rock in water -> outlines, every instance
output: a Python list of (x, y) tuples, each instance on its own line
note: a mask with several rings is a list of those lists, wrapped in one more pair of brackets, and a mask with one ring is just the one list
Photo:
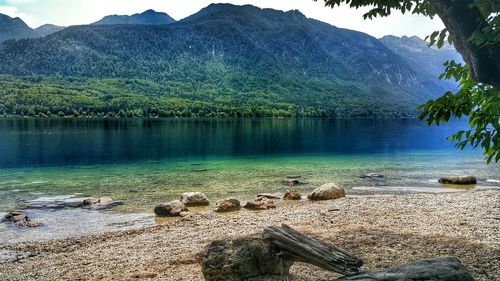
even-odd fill
[(473, 278), (464, 266), (460, 263), (458, 259), (451, 257), (444, 258), (416, 261), (401, 266), (383, 270), (361, 273), (337, 279), (337, 280), (350, 281), (368, 281), (388, 281), (411, 280), (428, 280), (451, 281), (474, 281)]
[(18, 211), (10, 211), (4, 218), (4, 219), (10, 222), (17, 223), (24, 222), (28, 220), (28, 217), (26, 212)]
[(301, 195), (298, 191), (294, 190), (287, 190), (284, 196), (284, 200), (301, 200)]
[(442, 177), (439, 179), (439, 183), (444, 184), (467, 185), (477, 184), (477, 180), (476, 177), (472, 176), (460, 176), (458, 177)]
[(265, 210), (273, 208), (276, 208), (274, 201), (270, 200), (265, 197), (259, 197), (259, 198), (246, 202), (244, 208), (256, 210)]
[(179, 200), (187, 206), (206, 206), (210, 204), (208, 198), (204, 193), (198, 192), (186, 192), (181, 195)]
[(38, 227), (43, 225), (43, 223), (39, 221), (29, 218), (26, 212), (20, 211), (10, 211), (4, 218), (4, 220), (11, 222), (18, 226), (23, 227)]
[(172, 202), (164, 203), (160, 204), (155, 207), (154, 211), (157, 216), (181, 216), (179, 215), (183, 212), (189, 211), (188, 210), (185, 205), (181, 202), (177, 200)]
[(123, 202), (121, 201), (115, 201), (110, 197), (102, 197), (98, 198), (92, 197), (88, 197), (90, 198), (85, 198), (82, 203), (83, 208), (102, 209), (110, 208), (112, 207), (123, 204)]
[(328, 183), (316, 188), (309, 196), (308, 194), (308, 199), (313, 200), (326, 200), (335, 199), (343, 197), (345, 197), (345, 190), (341, 187), (334, 183)]
[(98, 202), (101, 207), (105, 207), (111, 205), (113, 201), (114, 200), (110, 197), (102, 197), (98, 199)]
[(206, 281), (236, 281), (245, 280), (252, 278), (271, 275), (282, 276), (287, 276), (293, 261), (285, 260), (282, 257), (268, 242), (258, 238), (245, 237), (245, 238), (226, 239), (215, 241), (206, 246), (200, 255), (199, 259), (204, 277)]
[(276, 193), (277, 194), (265, 193), (261, 193), (256, 195), (257, 199), (259, 197), (264, 197), (268, 199), (281, 199), (281, 198), (280, 194)]
[(99, 201), (99, 199), (94, 197), (90, 197), (83, 200), (83, 206), (86, 207), (92, 206), (93, 204), (97, 204)]
[(226, 199), (222, 199), (216, 202), (214, 209), (215, 212), (221, 212), (234, 211), (240, 209), (240, 202), (238, 199), (234, 198), (228, 198)]
[(302, 185), (303, 183), (297, 179), (286, 179), (282, 181), (283, 184), (287, 186), (293, 186)]

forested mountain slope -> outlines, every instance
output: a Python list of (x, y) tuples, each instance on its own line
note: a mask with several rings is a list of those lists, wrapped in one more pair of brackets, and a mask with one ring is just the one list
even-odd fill
[(1, 80), (0, 97), (3, 101), (0, 113), (19, 115), (96, 115), (145, 116), (303, 116), (332, 117), (403, 116), (416, 115), (416, 105), (444, 93), (444, 88), (428, 75), (415, 70), (406, 60), (389, 49), (377, 39), (363, 33), (339, 28), (308, 18), (297, 11), (284, 12), (247, 6), (237, 6), (226, 4), (214, 4), (183, 20), (166, 25), (102, 25), (74, 26), (42, 38), (4, 42), (0, 47), (0, 68)]

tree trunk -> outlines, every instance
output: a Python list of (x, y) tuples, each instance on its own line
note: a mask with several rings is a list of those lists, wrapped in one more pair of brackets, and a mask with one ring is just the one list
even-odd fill
[(469, 40), (474, 32), (478, 31), (487, 26), (487, 22), (483, 18), (477, 8), (471, 5), (473, 1), (469, 0), (428, 0), (437, 14), (441, 19), (452, 37), (454, 46), (469, 66), (471, 76), (477, 81), (492, 85), (497, 89), (500, 89), (500, 43), (479, 47)]

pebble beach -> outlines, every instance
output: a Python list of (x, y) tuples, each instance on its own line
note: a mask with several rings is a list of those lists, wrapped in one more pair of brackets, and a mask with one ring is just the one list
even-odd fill
[[(422, 259), (450, 256), (457, 257), (471, 273), (476, 280), (500, 280), (500, 189), (430, 194), (392, 194), (353, 196), (349, 194), (346, 198), (316, 202), (305, 200), (278, 205), (276, 209), (261, 211), (241, 211), (221, 214), (213, 212), (209, 209), (197, 212), (191, 212), (185, 217), (168, 219), (155, 226), (117, 232), (111, 232), (65, 239), (39, 242), (21, 242), (0, 247), (0, 253), (18, 255), (18, 260), (0, 263), (0, 280), (55, 280), (111, 280), (203, 280), (201, 268), (197, 261), (197, 254), (213, 240), (248, 235), (259, 236), (266, 226), (287, 224), (304, 233), (344, 248), (364, 260), (363, 271), (400, 265), (407, 262)], [(340, 276), (308, 264), (296, 263), (291, 269), (291, 276), (286, 280), (331, 280)]]

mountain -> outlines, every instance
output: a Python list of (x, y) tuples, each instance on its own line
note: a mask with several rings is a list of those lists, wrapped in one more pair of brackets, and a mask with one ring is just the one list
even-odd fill
[(65, 28), (65, 27), (55, 25), (51, 24), (45, 24), (35, 29), (35, 30), (41, 38), (48, 35), (59, 31)]
[[(385, 36), (379, 40), (386, 46), (394, 52), (398, 54), (415, 70), (427, 76), (427, 79), (432, 79), (438, 77), (445, 70), (443, 65), (445, 61), (449, 61), (454, 60), (463, 63), (463, 60), (460, 54), (450, 45), (446, 45), (439, 49), (435, 47), (428, 47), (428, 43), (417, 36), (409, 37), (405, 36), (401, 37), (391, 36)], [(441, 82), (446, 87), (455, 87), (454, 81), (449, 80), (445, 80)]]
[(0, 14), (0, 42), (13, 39), (21, 39), (43, 37), (49, 34), (62, 30), (64, 27), (57, 26), (48, 24), (40, 26), (36, 29), (31, 28), (23, 21), (19, 18), (12, 18), (6, 15)]
[(97, 25), (117, 25), (121, 24), (144, 25), (159, 25), (170, 24), (175, 22), (175, 20), (165, 13), (157, 12), (153, 10), (148, 10), (140, 14), (135, 14), (130, 16), (124, 15), (113, 15), (107, 16), (96, 22), (92, 24)]
[(416, 106), (444, 92), (443, 87), (410, 65), (408, 61), (392, 51), (377, 39), (361, 32), (338, 28), (319, 21), (307, 18), (298, 11), (285, 12), (248, 6), (236, 6), (228, 4), (212, 4), (186, 19), (167, 25), (106, 25), (72, 26), (43, 38), (6, 42), (0, 45), (0, 99), (3, 103), (0, 114), (24, 115), (159, 116), (296, 116), (333, 117), (414, 116)]
[(36, 37), (39, 35), (19, 18), (12, 18), (6, 15), (0, 14), (0, 42), (12, 39), (31, 38)]

